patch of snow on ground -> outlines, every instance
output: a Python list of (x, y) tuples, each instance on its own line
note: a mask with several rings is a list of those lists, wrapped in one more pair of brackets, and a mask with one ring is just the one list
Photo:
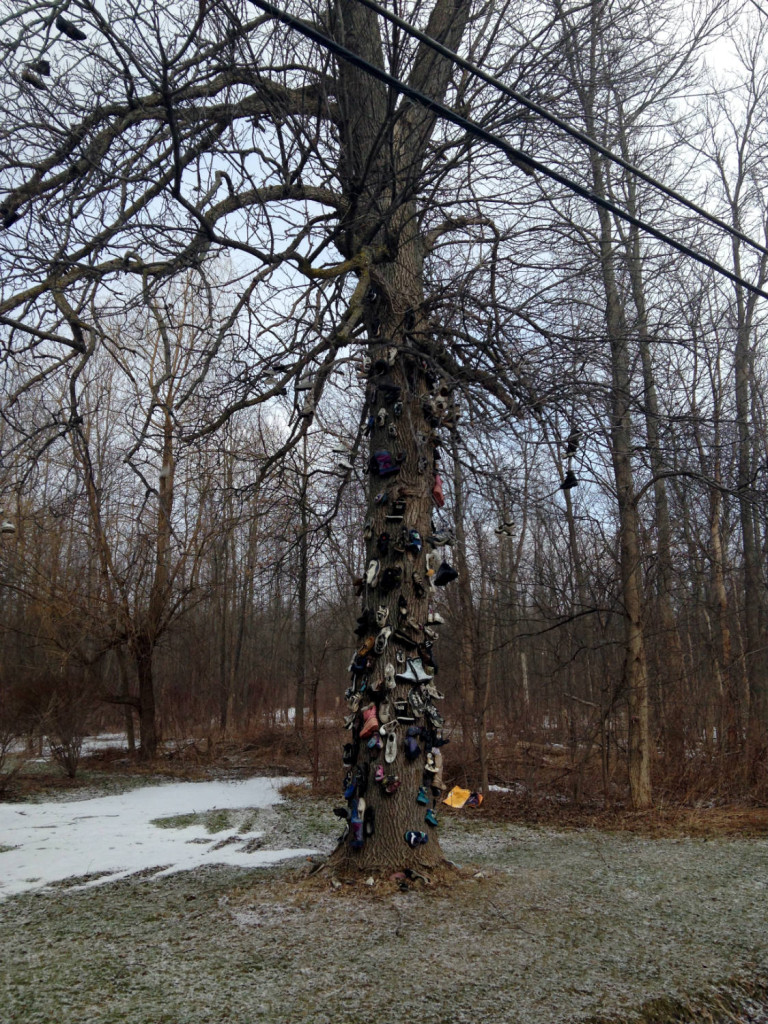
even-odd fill
[[(294, 780), (283, 778), (254, 778), (243, 781), (184, 783), (145, 787), (121, 794), (79, 801), (32, 804), (0, 804), (0, 852), (0, 890), (0, 898), (86, 875), (99, 874), (85, 885), (98, 885), (150, 869), (166, 875), (215, 863), (252, 868), (315, 852), (303, 849), (263, 850), (247, 853), (241, 848), (263, 834), (259, 832), (242, 833), (233, 829), (210, 834), (202, 824), (181, 828), (161, 828), (150, 824), (155, 819), (216, 810), (268, 807), (281, 801), (278, 788)], [(232, 840), (222, 848), (223, 840)]]
[[(82, 742), (81, 752), (82, 756), (109, 749), (128, 749), (127, 737), (125, 733), (101, 733), (101, 734), (85, 737)], [(20, 754), (27, 750), (27, 744), (22, 740), (18, 740), (9, 747), (10, 752)], [(33, 763), (40, 763), (49, 760), (49, 745), (46, 737), (44, 745), (47, 756), (32, 759)]]
[(99, 751), (109, 749), (127, 749), (127, 736), (123, 733), (103, 733), (93, 736), (86, 737), (83, 741), (82, 748), (82, 754), (87, 755)]

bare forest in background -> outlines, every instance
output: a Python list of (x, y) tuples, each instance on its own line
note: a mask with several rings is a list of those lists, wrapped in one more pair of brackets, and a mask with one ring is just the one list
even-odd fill
[[(224, 741), (290, 750), (315, 780), (338, 783), (348, 674), (366, 559), (367, 381), (372, 314), (358, 312), (382, 256), (338, 241), (352, 215), (337, 194), (339, 127), (327, 56), (244, 3), (183, 4), (158, 21), (151, 0), (134, 0), (101, 31), (87, 4), (69, 6), (88, 29), (91, 76), (79, 81), (74, 37), (28, 15), (5, 21), (17, 45), (4, 53), (3, 201), (1, 336), (3, 410), (0, 425), (0, 780), (8, 777), (11, 750), (50, 748), (71, 775), (87, 733), (124, 730), (137, 756), (154, 757), (169, 740), (211, 750)], [(629, 805), (632, 737), (646, 735), (654, 801), (764, 801), (768, 796), (768, 453), (766, 301), (540, 175), (526, 175), (503, 154), (438, 121), (418, 176), (418, 226), (423, 242), (424, 303), (397, 345), (414, 345), (450, 389), (453, 413), (438, 444), (446, 507), (433, 509), (433, 528), (455, 534), (447, 553), (460, 580), (429, 598), (443, 622), (435, 653), (446, 721), (446, 779), (478, 790), (494, 783), (576, 804)], [(764, 246), (768, 240), (768, 21), (749, 7), (701, 4), (681, 28), (677, 6), (592, 0), (588, 5), (525, 1), (496, 13), (474, 4), (463, 43), (469, 57)], [(443, 101), (645, 221), (650, 221), (762, 288), (768, 277), (768, 252), (718, 229), (454, 68)], [(391, 25), (381, 29), (386, 66), (404, 77), (418, 63)], [(90, 90), (117, 111), (97, 124), (82, 93)], [(145, 34), (147, 51), (132, 62), (114, 41)], [(408, 18), (424, 27), (436, 2), (410, 4)], [(174, 55), (151, 40), (194, 34)], [(733, 52), (725, 70), (711, 48), (726, 38)], [(138, 108), (157, 123), (140, 146)], [(112, 49), (132, 84), (122, 100)], [(88, 120), (71, 147), (65, 130)]]

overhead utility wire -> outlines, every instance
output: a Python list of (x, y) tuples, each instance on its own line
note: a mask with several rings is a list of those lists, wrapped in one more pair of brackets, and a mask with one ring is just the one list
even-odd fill
[(253, 4), (271, 16), (355, 66), (476, 137), (484, 140), (507, 154), (515, 163), (524, 165), (555, 181), (576, 194), (658, 239), (676, 250), (761, 297), (768, 298), (767, 293), (711, 259), (642, 220), (622, 210), (614, 204), (513, 146), (473, 121), (457, 113), (436, 100), (432, 99), (328, 37), (313, 26), (297, 18), (266, 0), (250, 0)]
[(709, 212), (673, 189), (665, 185), (579, 129), (553, 114), (523, 94), (518, 92), (453, 51), (373, 0), (356, 0), (361, 4), (380, 15), (429, 47), (531, 111), (537, 114), (574, 138), (641, 179), (663, 194), (681, 204), (718, 227), (768, 256), (768, 248)]
[(757, 3), (756, 0), (751, 0), (753, 5), (764, 17), (768, 18), (768, 13), (766, 13), (766, 10)]

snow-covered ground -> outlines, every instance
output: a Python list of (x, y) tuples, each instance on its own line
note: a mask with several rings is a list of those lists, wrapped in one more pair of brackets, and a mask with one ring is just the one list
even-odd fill
[[(110, 749), (127, 749), (127, 738), (125, 733), (102, 733), (94, 736), (88, 736), (83, 739), (81, 751), (82, 756)], [(22, 740), (18, 740), (10, 745), (9, 749), (10, 753), (24, 753), (26, 749), (26, 743)], [(46, 756), (34, 759), (36, 761), (47, 761), (49, 753), (47, 737), (42, 745)]]
[(82, 748), (82, 753), (84, 756), (92, 753), (109, 749), (127, 749), (127, 736), (123, 733), (103, 733), (98, 735), (86, 737), (83, 741)]
[(262, 866), (315, 851), (302, 849), (260, 850), (245, 852), (262, 833), (235, 827), (210, 833), (203, 824), (166, 828), (151, 824), (155, 820), (219, 810), (243, 808), (265, 808), (282, 801), (278, 789), (291, 780), (282, 778), (253, 778), (245, 781), (182, 783), (145, 787), (121, 794), (76, 801), (29, 804), (0, 804), (0, 898), (88, 875), (99, 876), (81, 884), (92, 886), (156, 868), (158, 874), (169, 874), (215, 863), (245, 867)]

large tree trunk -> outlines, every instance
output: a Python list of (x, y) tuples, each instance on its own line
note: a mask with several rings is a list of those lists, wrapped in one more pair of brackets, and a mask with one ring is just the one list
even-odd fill
[[(416, 641), (424, 640), (423, 630), (411, 628), (406, 622), (409, 617), (421, 626), (427, 623), (429, 598), (425, 557), (429, 549), (425, 539), (431, 532), (433, 445), (416, 443), (416, 433), (430, 434), (420, 403), (425, 390), (422, 373), (416, 372), (409, 381), (399, 360), (390, 376), (402, 390), (403, 412), (397, 424), (398, 435), (396, 441), (387, 436), (386, 428), (374, 428), (372, 446), (376, 451), (390, 450), (403, 456), (399, 473), (386, 479), (372, 475), (369, 490), (368, 516), (373, 528), (368, 545), (368, 563), (377, 558), (380, 564), (380, 580), (387, 567), (402, 570), (402, 584), (387, 593), (380, 587), (366, 587), (363, 606), (374, 612), (380, 608), (387, 608), (387, 624)], [(426, 716), (417, 714), (413, 723), (401, 722), (396, 725), (397, 756), (391, 764), (384, 761), (384, 752), (370, 751), (365, 742), (361, 743), (358, 765), (368, 765), (370, 782), (363, 797), (375, 815), (375, 831), (361, 850), (344, 845), (343, 856), (365, 871), (396, 866), (429, 867), (441, 862), (442, 856), (434, 829), (425, 824), (426, 807), (416, 799), (421, 786), (429, 787), (429, 803), (434, 803), (438, 794), (431, 789), (432, 778), (425, 777), (425, 757), (435, 733), (417, 738), (422, 752), (413, 762), (406, 757), (404, 743), (408, 727), (430, 730)], [(379, 716), (385, 707), (394, 716), (394, 700), (408, 701), (413, 686), (400, 682), (392, 692), (384, 684), (385, 666), (389, 664), (402, 673), (407, 665), (397, 663), (397, 655), (419, 658), (419, 651), (390, 639), (384, 651), (373, 659), (367, 679)], [(400, 554), (390, 550), (403, 529), (417, 530), (424, 543), (419, 554)], [(378, 764), (383, 764), (385, 774), (398, 776), (401, 787), (392, 795), (372, 780)], [(407, 505), (402, 523), (385, 519), (399, 493)], [(412, 848), (406, 844), (405, 834), (410, 831), (429, 833), (429, 843)], [(394, 337), (396, 328), (390, 311), (383, 312), (387, 337)], [(377, 541), (385, 532), (390, 535), (388, 555), (382, 555)], [(386, 505), (375, 504), (375, 495), (386, 491), (388, 498)], [(407, 605), (407, 616), (400, 616), (398, 602), (401, 597)], [(384, 349), (373, 348), (371, 356), (374, 360), (384, 354)], [(420, 469), (420, 459), (427, 459), (430, 473)], [(415, 583), (414, 572), (424, 581), (421, 588)], [(378, 631), (373, 627), (369, 635), (376, 636)]]
[[(367, 517), (371, 527), (367, 545), (367, 564), (378, 558), (382, 575), (387, 568), (402, 570), (402, 581), (390, 591), (369, 585), (364, 592), (364, 609), (386, 608), (388, 625), (423, 644), (430, 600), (426, 558), (431, 527), (436, 427), (440, 417), (427, 407), (437, 363), (424, 305), (424, 246), (419, 227), (419, 211), (412, 199), (435, 118), (431, 112), (405, 104), (399, 116), (393, 116), (387, 90), (353, 67), (339, 63), (337, 98), (342, 119), (340, 176), (350, 201), (350, 213), (337, 244), (347, 258), (366, 258), (361, 262), (363, 283), (367, 265), (373, 287), (366, 294), (364, 311), (373, 365), (368, 386), (366, 416), (372, 417), (370, 454), (387, 450), (399, 465), (397, 474), (369, 477)], [(428, 714), (416, 714), (414, 723), (398, 722), (395, 730), (397, 754), (393, 763), (384, 763), (385, 774), (398, 776), (401, 786), (391, 795), (373, 777), (385, 755), (360, 744), (355, 767), (369, 771), (368, 789), (348, 801), (351, 815), (359, 808), (360, 794), (374, 815), (374, 832), (359, 849), (342, 842), (333, 859), (366, 871), (401, 867), (432, 868), (443, 860), (435, 827), (426, 823), (427, 807), (416, 799), (422, 786), (436, 805), (440, 779), (426, 772), (426, 759), (439, 734)], [(334, 8), (334, 34), (346, 45), (382, 67), (383, 53), (376, 17), (353, 0), (338, 0)], [(412, 651), (407, 643), (389, 639), (386, 650), (374, 657), (366, 678), (363, 704), (370, 694), (379, 715), (384, 707), (392, 714), (395, 700), (407, 701), (413, 686), (402, 682), (389, 691), (384, 682), (385, 666), (391, 664), (399, 673), (407, 667), (396, 660), (425, 654), (424, 646)], [(470, 6), (463, 0), (437, 0), (426, 30), (453, 49), (461, 41)], [(450, 63), (420, 46), (409, 75), (413, 86), (441, 99), (450, 78)], [(403, 528), (417, 531), (422, 540), (421, 551), (403, 554), (391, 549)], [(407, 728), (421, 728), (419, 757), (409, 761), (404, 750)], [(385, 519), (397, 498), (406, 501), (403, 521)], [(405, 840), (408, 832), (425, 833), (429, 841), (413, 847)], [(400, 390), (399, 405), (381, 389), (387, 382)], [(384, 532), (391, 536), (387, 555), (380, 552), (379, 539)], [(353, 732), (362, 726), (362, 713), (358, 710)], [(388, 495), (386, 505), (374, 500), (384, 491)], [(406, 616), (399, 615), (399, 599), (405, 601)], [(358, 693), (363, 685), (358, 675), (353, 682)]]
[[(399, 417), (381, 395), (369, 405), (368, 412), (376, 421), (382, 408), (387, 414), (387, 424), (372, 427), (371, 452), (388, 451), (399, 460), (400, 471), (389, 476), (370, 475), (367, 513), (372, 532), (367, 544), (367, 565), (377, 559), (380, 566), (379, 583), (386, 569), (401, 569), (402, 582), (388, 592), (380, 586), (366, 586), (363, 606), (373, 613), (382, 608), (387, 609), (387, 626), (413, 639), (414, 649), (394, 639), (388, 640), (384, 651), (373, 658), (366, 680), (379, 716), (384, 708), (394, 716), (394, 701), (408, 701), (413, 686), (400, 682), (391, 692), (384, 683), (385, 665), (392, 665), (397, 673), (404, 672), (408, 664), (399, 664), (396, 658), (419, 658), (425, 651), (415, 643), (424, 641), (424, 631), (407, 625), (410, 618), (421, 627), (427, 623), (430, 598), (426, 559), (431, 530), (434, 444), (429, 438), (432, 427), (425, 417), (422, 400), (428, 393), (422, 368), (404, 353), (406, 341), (402, 317), (386, 297), (371, 313), (381, 321), (381, 333), (389, 345), (374, 345), (369, 353), (373, 362), (384, 358), (392, 342), (399, 351), (394, 365), (385, 376), (401, 389), (402, 412)], [(371, 751), (362, 741), (357, 766), (368, 765), (369, 780), (366, 792), (360, 794), (374, 814), (375, 831), (360, 850), (344, 843), (336, 857), (367, 871), (394, 867), (429, 868), (443, 861), (435, 828), (425, 824), (426, 806), (416, 800), (421, 786), (426, 788), (433, 809), (440, 791), (431, 787), (435, 778), (425, 774), (425, 758), (436, 736), (426, 715), (415, 715), (414, 722), (399, 722), (396, 727), (397, 757), (389, 764), (384, 759), (384, 752)], [(414, 312), (421, 306), (422, 295), (415, 290), (421, 279), (418, 254), (401, 245), (398, 262), (382, 281), (383, 295), (405, 301)], [(403, 531), (417, 530), (423, 545), (418, 553), (392, 551)], [(422, 753), (412, 762), (405, 755), (406, 730), (412, 727), (426, 731), (417, 740)], [(392, 795), (374, 781), (376, 767), (382, 764), (386, 775), (398, 776), (400, 787)], [(404, 836), (410, 831), (428, 833), (428, 843), (410, 848)], [(408, 336), (409, 348), (423, 335), (425, 325), (416, 311), (417, 320)], [(386, 519), (398, 497), (406, 503), (402, 522)], [(388, 553), (383, 555), (378, 543), (383, 534), (389, 534)], [(387, 493), (386, 504), (377, 503), (376, 495)], [(404, 599), (407, 615), (400, 615), (399, 600)], [(374, 625), (369, 632), (373, 638), (380, 632)], [(396, 437), (390, 437), (389, 425), (395, 426)], [(359, 713), (354, 731), (363, 723)], [(358, 692), (363, 684), (356, 678)]]

